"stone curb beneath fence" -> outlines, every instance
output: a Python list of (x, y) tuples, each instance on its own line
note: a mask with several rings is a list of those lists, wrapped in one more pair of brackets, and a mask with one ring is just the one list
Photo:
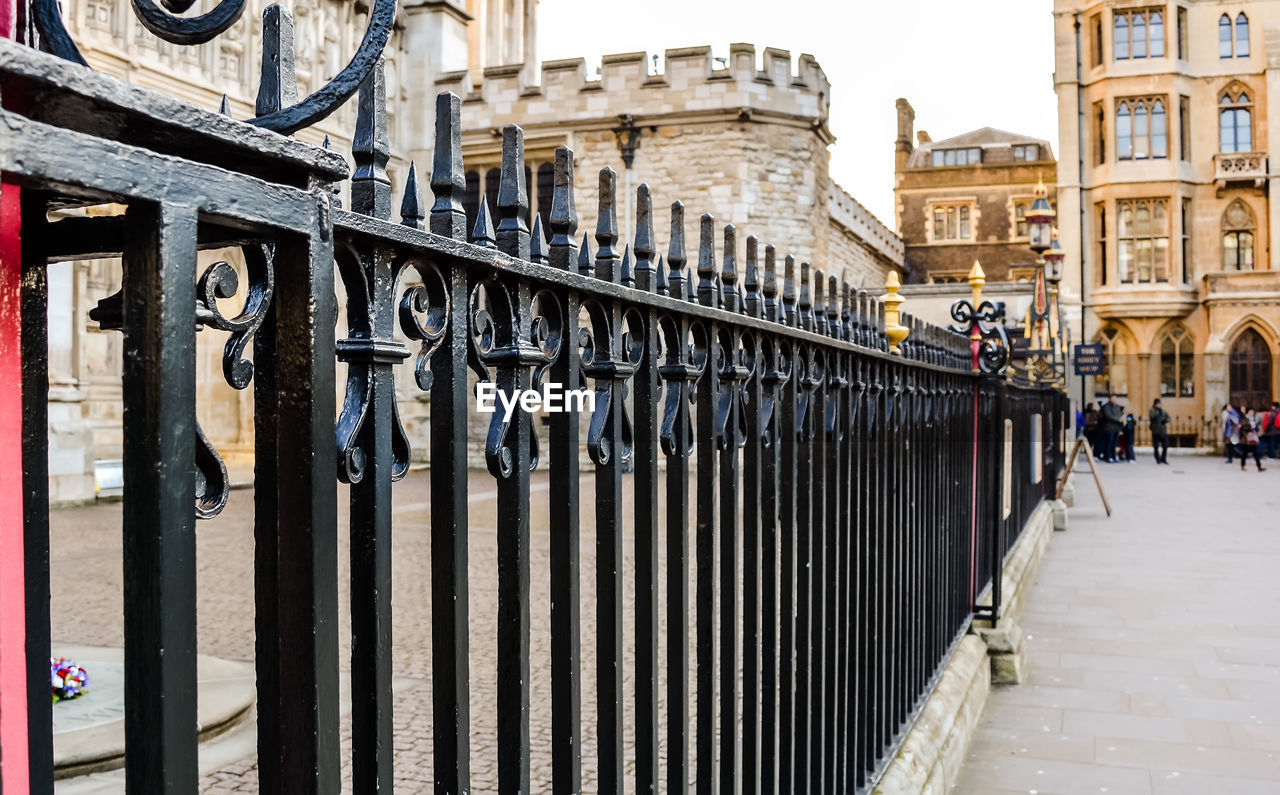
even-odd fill
[(975, 622), (974, 631), (961, 640), (895, 757), (874, 790), (875, 795), (945, 795), (955, 785), (970, 743), (976, 732), (993, 680), (1008, 676), (1013, 668), (1025, 676), (1025, 646), (1017, 620), (1027, 591), (1034, 582), (1054, 528), (1053, 502), (1046, 500), (1033, 512), (1022, 535), (1006, 559), (1002, 581), (1004, 606), (998, 628), (989, 629), (989, 622)]

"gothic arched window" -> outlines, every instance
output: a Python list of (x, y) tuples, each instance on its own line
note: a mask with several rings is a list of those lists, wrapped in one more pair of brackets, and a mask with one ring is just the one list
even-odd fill
[(1220, 102), (1220, 151), (1224, 153), (1252, 152), (1252, 103), (1248, 93), (1243, 86), (1233, 85), (1221, 95)]
[(1164, 337), (1161, 344), (1161, 398), (1194, 397), (1194, 349), (1192, 339), (1184, 328), (1178, 327), (1169, 331)]
[(1223, 244), (1223, 270), (1253, 270), (1255, 242), (1254, 231), (1256, 224), (1253, 212), (1242, 200), (1238, 199), (1229, 205), (1223, 216), (1222, 223)]
[(1235, 57), (1248, 57), (1250, 53), (1249, 40), (1249, 24), (1247, 16), (1242, 12), (1236, 17), (1235, 30)]

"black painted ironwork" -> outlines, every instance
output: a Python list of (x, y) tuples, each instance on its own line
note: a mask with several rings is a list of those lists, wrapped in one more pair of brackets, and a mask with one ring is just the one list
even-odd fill
[[(595, 407), (552, 415), (549, 450), (540, 451), (530, 412), (494, 413), (483, 439), (484, 462), (497, 487), (497, 768), (501, 792), (579, 791), (589, 765), (601, 791), (622, 791), (631, 768), (645, 791), (843, 792), (869, 789), (884, 769), (974, 614), (998, 615), (1001, 562), (1063, 465), (1064, 396), (1007, 384), (1001, 374), (1008, 345), (997, 306), (957, 304), (958, 329), (936, 328), (904, 314), (901, 355), (889, 354), (884, 303), (873, 296), (779, 250), (739, 231), (702, 215), (696, 267), (689, 267), (683, 204), (672, 203), (665, 256), (654, 233), (656, 187), (638, 186), (633, 238), (618, 229), (615, 173), (600, 171), (597, 228), (578, 243), (572, 151), (556, 150), (551, 211), (530, 226), (521, 128), (505, 127), (496, 202), (483, 199), (468, 230), (458, 97), (438, 97), (429, 209), (412, 165), (394, 219), (382, 66), (391, 0), (374, 0), (362, 49), (330, 86), (298, 103), (292, 80), (289, 13), (269, 8), (259, 117), (246, 123), (146, 92), (23, 47), (0, 41), (0, 77), (6, 89), (0, 169), (23, 187), (24, 475), (33, 792), (52, 792), (51, 720), (44, 667), (49, 645), (45, 265), (51, 259), (122, 255), (125, 287), (93, 311), (98, 322), (125, 334), (125, 563), (127, 774), (131, 791), (193, 792), (195, 788), (195, 519), (214, 515), (230, 500), (225, 467), (195, 421), (195, 333), (205, 327), (229, 332), (222, 365), (231, 387), (255, 389), (255, 602), (261, 791), (338, 792), (338, 532), (350, 532), (352, 791), (389, 791), (393, 782), (391, 496), (411, 457), (395, 398), (398, 373), (430, 396), (433, 763), (436, 792), (467, 792), (471, 779), (468, 533), (467, 427), (475, 379), (509, 394), (548, 383), (594, 391)], [(550, 611), (552, 780), (536, 780), (530, 766), (530, 611)], [(596, 721), (583, 723), (580, 509), (583, 465), (594, 474)], [(348, 167), (338, 154), (279, 136), (320, 118), (359, 89), (348, 211), (334, 200)], [(551, 605), (530, 602), (530, 472), (545, 467), (557, 515), (550, 536)], [(226, 0), (203, 17), (180, 18), (142, 2), (138, 12), (178, 42), (215, 34), (238, 0)], [(127, 205), (124, 217), (48, 219), (47, 209), (107, 202)], [(246, 284), (222, 261), (197, 275), (197, 250), (229, 247), (244, 253)], [(33, 0), (46, 47), (73, 61), (47, 0)], [(1015, 425), (1010, 515), (1003, 514), (1004, 419)], [(335, 342), (335, 277), (346, 287), (346, 325)], [(350, 526), (338, 528), (337, 483), (348, 484)], [(635, 548), (634, 601), (628, 604), (624, 549)], [(347, 365), (341, 411), (334, 401), (336, 361)], [(597, 759), (582, 758), (586, 732), (594, 735)], [(627, 758), (624, 732), (635, 726), (635, 759)], [(634, 703), (629, 703), (624, 671), (635, 671)], [(218, 304), (242, 295), (231, 317)]]

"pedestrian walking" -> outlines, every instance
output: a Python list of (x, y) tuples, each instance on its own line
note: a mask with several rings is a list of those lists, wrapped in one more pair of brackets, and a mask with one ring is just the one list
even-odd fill
[(1082, 435), (1084, 431), (1085, 421), (1085, 416), (1083, 410), (1076, 403), (1075, 420), (1075, 438), (1079, 439)]
[(1226, 453), (1226, 463), (1232, 463), (1240, 442), (1239, 435), (1240, 415), (1231, 404), (1227, 403), (1224, 407), (1222, 415), (1222, 423), (1223, 443)]
[(1117, 463), (1116, 453), (1124, 423), (1124, 410), (1114, 395), (1108, 395), (1107, 402), (1102, 405), (1099, 423), (1099, 431), (1102, 442), (1102, 452), (1101, 459), (1109, 463)]
[(1261, 448), (1265, 457), (1274, 458), (1280, 457), (1280, 402), (1273, 402), (1270, 408), (1263, 417), (1261, 431), (1263, 444)]
[(1260, 444), (1260, 436), (1256, 423), (1256, 417), (1250, 409), (1240, 421), (1239, 436), (1240, 440), (1241, 472), (1246, 470), (1248, 457), (1253, 456), (1258, 472), (1266, 471), (1262, 464), (1259, 450)]
[(1149, 424), (1151, 432), (1153, 450), (1157, 464), (1168, 464), (1167, 457), (1169, 444), (1167, 431), (1171, 416), (1162, 407), (1161, 400), (1158, 398), (1153, 401), (1152, 407), (1149, 412)]
[(1084, 419), (1084, 434), (1094, 455), (1095, 458), (1099, 457), (1099, 452), (1100, 446), (1098, 436), (1098, 427), (1100, 416), (1093, 403), (1088, 403), (1085, 408), (1083, 413)]
[(1136, 426), (1136, 420), (1132, 413), (1127, 413), (1121, 433), (1122, 460), (1131, 463), (1136, 462), (1135, 448)]

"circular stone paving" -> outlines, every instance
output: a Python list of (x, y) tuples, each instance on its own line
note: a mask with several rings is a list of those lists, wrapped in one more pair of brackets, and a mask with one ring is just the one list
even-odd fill
[[(60, 779), (121, 767), (124, 760), (124, 674), (123, 649), (54, 644), (53, 657), (65, 657), (84, 667), (89, 675), (89, 687), (81, 697), (53, 704), (55, 776)], [(254, 672), (251, 665), (205, 656), (197, 656), (197, 718), (199, 738), (202, 742), (232, 728), (250, 715), (256, 694)]]

